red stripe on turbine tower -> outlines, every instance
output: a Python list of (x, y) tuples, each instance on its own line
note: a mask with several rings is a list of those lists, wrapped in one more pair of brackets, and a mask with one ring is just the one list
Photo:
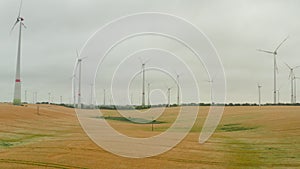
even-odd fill
[(16, 82), (21, 82), (21, 80), (20, 79), (16, 79), (15, 83)]

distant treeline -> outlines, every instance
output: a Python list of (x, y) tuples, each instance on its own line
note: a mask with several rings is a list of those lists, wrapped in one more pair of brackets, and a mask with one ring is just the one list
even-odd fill
[[(84, 109), (102, 109), (117, 110), (115, 109), (123, 110), (146, 109), (158, 107), (178, 107), (178, 105), (177, 104), (173, 104), (169, 106), (166, 104), (161, 104), (148, 106), (134, 105), (99, 105), (95, 106), (91, 105), (86, 105), (82, 104), (81, 107)], [(184, 103), (180, 105), (183, 106), (229, 106), (260, 106), (256, 103), (228, 103), (224, 104), (216, 103), (210, 104), (212, 103)], [(267, 103), (265, 104), (261, 104), (261, 106), (300, 106), (300, 103), (293, 103), (295, 104), (287, 103), (281, 103), (275, 104), (271, 103)], [(50, 103), (51, 105), (55, 105), (62, 106), (70, 108), (74, 108), (74, 105), (72, 104), (62, 104)], [(35, 104), (50, 104), (47, 102), (39, 102)], [(23, 106), (24, 105), (29, 103), (23, 102)]]
[[(167, 107), (169, 106), (166, 104), (161, 104), (148, 106), (134, 105), (102, 105), (94, 106), (81, 104), (83, 105), (81, 107), (85, 109), (91, 109), (91, 108), (115, 110), (115, 109), (124, 110), (144, 109), (146, 109), (158, 107)], [(216, 103), (213, 104), (209, 103), (184, 103), (180, 105), (183, 106), (229, 106), (260, 106), (256, 103), (228, 103), (224, 104)], [(300, 103), (291, 104), (289, 103), (281, 103), (275, 104), (271, 103), (267, 103), (265, 104), (261, 104), (261, 106), (300, 106)], [(63, 106), (71, 108), (75, 108), (73, 104), (59, 104), (51, 103), (49, 104)], [(177, 104), (173, 104), (168, 107), (177, 107), (179, 106)], [(39, 104), (48, 104), (48, 102), (42, 102), (40, 103), (36, 103)]]

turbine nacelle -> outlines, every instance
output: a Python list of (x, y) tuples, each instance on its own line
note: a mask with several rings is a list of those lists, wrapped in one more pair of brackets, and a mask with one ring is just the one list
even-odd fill
[(17, 21), (20, 22), (24, 21), (24, 18), (23, 17), (19, 17), (18, 16)]

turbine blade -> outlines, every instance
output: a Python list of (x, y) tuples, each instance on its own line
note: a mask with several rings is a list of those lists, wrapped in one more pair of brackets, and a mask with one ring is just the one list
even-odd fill
[(289, 37), (288, 35), (278, 46), (275, 50), (276, 53), (277, 51), (281, 46)]
[(79, 54), (78, 50), (76, 50), (77, 58), (79, 58)]
[(141, 64), (143, 64), (143, 61), (141, 57), (138, 57), (138, 59), (139, 59)]
[(144, 63), (144, 64), (148, 63), (151, 59), (149, 57)]
[(76, 67), (75, 65), (73, 72), (73, 76), (76, 76), (76, 72), (78, 67), (79, 61), (78, 51), (76, 49), (77, 58), (75, 63)]
[(267, 50), (257, 49), (257, 51), (263, 52), (271, 54), (274, 54), (274, 52), (268, 51)]
[(89, 57), (86, 56), (79, 59), (81, 59), (82, 60)]
[(26, 29), (27, 29), (27, 26), (22, 22), (21, 21), (22, 26)]
[(22, 0), (21, 0), (19, 10), (18, 17), (20, 17), (21, 13), (22, 4)]
[(20, 21), (17, 20), (14, 24), (12, 28), (11, 29), (10, 34), (11, 34), (15, 27), (18, 23)]
[(300, 64), (299, 66), (296, 66), (292, 69), (295, 69), (300, 68)]
[(286, 66), (290, 69), (292, 69), (288, 64), (284, 62)]
[(149, 58), (145, 61), (140, 57), (137, 58), (140, 60), (141, 64), (145, 64), (149, 62), (151, 59)]

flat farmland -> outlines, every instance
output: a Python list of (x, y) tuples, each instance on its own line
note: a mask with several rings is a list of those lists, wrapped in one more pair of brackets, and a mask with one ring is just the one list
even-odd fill
[[(185, 139), (169, 151), (158, 156), (140, 159), (134, 159), (117, 156), (106, 151), (91, 141), (82, 129), (76, 116), (74, 109), (51, 105), (39, 105), (39, 111), (36, 110), (38, 105), (14, 106), (7, 104), (0, 104), (0, 168), (300, 168), (300, 107), (284, 106), (240, 107), (226, 107), (221, 121), (216, 131), (208, 141), (204, 144), (198, 144), (199, 135), (208, 111), (210, 107), (199, 107), (199, 111), (197, 119), (192, 129)], [(179, 108), (167, 108), (161, 117), (153, 124), (154, 132), (150, 124), (139, 124), (133, 123), (121, 117), (117, 111), (113, 110), (103, 110), (103, 117), (117, 130), (121, 133), (134, 137), (148, 137), (159, 134), (171, 126), (177, 116)]]

